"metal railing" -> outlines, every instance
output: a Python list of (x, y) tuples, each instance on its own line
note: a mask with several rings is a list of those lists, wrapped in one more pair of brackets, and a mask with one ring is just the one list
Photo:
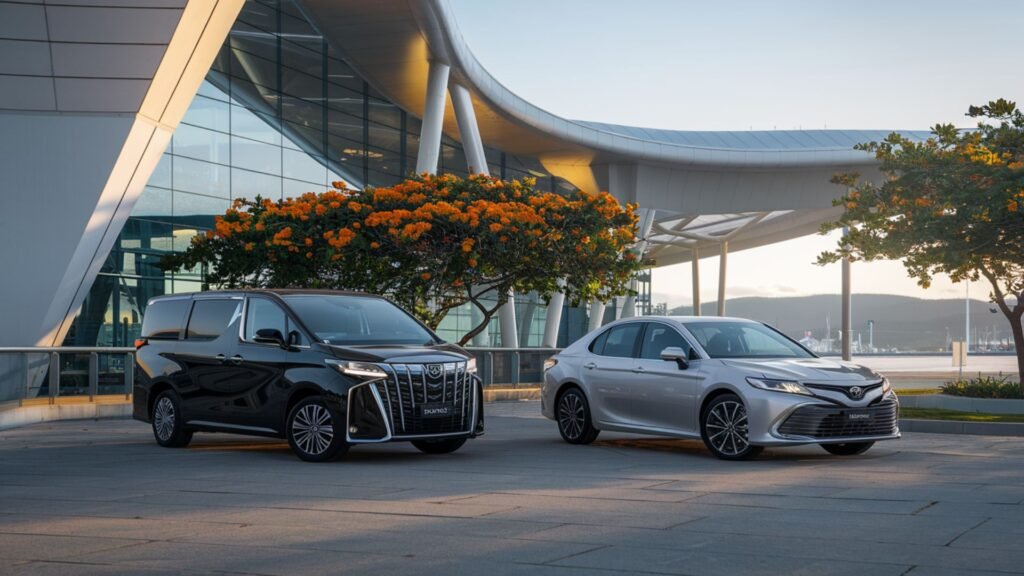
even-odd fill
[[(131, 395), (134, 382), (135, 349), (119, 347), (0, 347), (0, 403), (42, 400), (48, 399), (52, 404), (56, 399), (72, 397), (93, 400), (100, 396)], [(543, 380), (543, 362), (560, 350), (551, 348), (468, 348), (469, 352), (477, 359), (478, 373), (485, 386), (514, 387), (539, 385)]]
[(57, 398), (76, 397), (94, 400), (98, 397), (120, 395), (127, 397), (131, 394), (134, 380), (135, 348), (94, 347), (0, 347), (0, 403), (41, 399), (48, 399), (52, 404)]
[(561, 350), (556, 348), (495, 348), (473, 347), (466, 350), (476, 358), (479, 377), (482, 379), (484, 386), (510, 386), (514, 387), (539, 385), (543, 380), (543, 365), (545, 360)]

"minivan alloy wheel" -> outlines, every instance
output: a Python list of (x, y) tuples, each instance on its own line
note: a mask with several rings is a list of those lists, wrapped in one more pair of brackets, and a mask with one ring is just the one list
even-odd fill
[(712, 449), (723, 456), (731, 458), (740, 457), (750, 451), (748, 422), (746, 409), (742, 402), (737, 399), (728, 398), (716, 403), (710, 407), (706, 413), (704, 423), (706, 439)]
[(170, 439), (174, 431), (176, 417), (175, 412), (174, 405), (170, 397), (164, 396), (159, 399), (154, 409), (153, 422), (154, 428), (159, 439), (166, 442)]
[(292, 432), (296, 445), (305, 452), (312, 455), (320, 455), (327, 451), (334, 437), (334, 431), (331, 416), (326, 408), (318, 404), (308, 404), (301, 407), (295, 417), (292, 424)]

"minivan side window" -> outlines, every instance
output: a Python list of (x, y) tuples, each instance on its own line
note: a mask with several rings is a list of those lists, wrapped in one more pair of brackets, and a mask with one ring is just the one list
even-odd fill
[(294, 334), (290, 343), (299, 346), (308, 346), (308, 340), (296, 328), (281, 307), (274, 302), (266, 298), (249, 298), (246, 310), (246, 315), (243, 339), (248, 342), (254, 342), (257, 331), (261, 329), (272, 329), (279, 330), (283, 336), (288, 337), (290, 332)]
[(191, 315), (188, 323), (186, 339), (213, 339), (219, 337), (240, 313), (241, 299), (197, 299), (194, 303)]
[(604, 343), (603, 349), (599, 351), (595, 349), (594, 352), (603, 356), (622, 357), (633, 357), (637, 339), (644, 325), (638, 322), (634, 322), (614, 327), (607, 332), (607, 337)]
[(246, 310), (244, 340), (254, 342), (257, 331), (263, 329), (274, 329), (279, 331), (284, 337), (287, 333), (287, 322), (285, 312), (277, 304), (266, 298), (249, 298)]
[(690, 345), (678, 331), (667, 325), (653, 322), (648, 324), (646, 330), (641, 348), (640, 358), (645, 359), (660, 359), (660, 354), (665, 348), (672, 347), (678, 347), (682, 349), (686, 352), (688, 357), (692, 357), (693, 353)]
[(179, 299), (159, 300), (152, 302), (144, 312), (141, 333), (141, 338), (158, 339), (177, 339), (184, 324), (185, 318), (191, 301), (188, 297)]

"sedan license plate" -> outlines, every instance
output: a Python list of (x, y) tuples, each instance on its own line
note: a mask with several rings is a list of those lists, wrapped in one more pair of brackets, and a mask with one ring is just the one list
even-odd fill
[(846, 411), (846, 417), (847, 421), (854, 422), (869, 422), (872, 418), (871, 412), (865, 411)]
[(455, 414), (454, 406), (452, 404), (440, 403), (428, 403), (420, 406), (420, 416), (423, 418), (439, 418), (451, 416)]

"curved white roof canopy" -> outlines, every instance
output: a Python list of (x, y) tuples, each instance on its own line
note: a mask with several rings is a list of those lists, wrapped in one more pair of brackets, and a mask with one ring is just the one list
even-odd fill
[[(647, 255), (660, 265), (689, 261), (695, 246), (715, 254), (722, 240), (728, 240), (731, 252), (807, 235), (840, 213), (831, 203), (843, 190), (828, 181), (838, 171), (877, 172), (871, 155), (851, 149), (855, 143), (883, 139), (890, 130), (708, 131), (676, 131), (562, 119), (522, 99), (501, 84), (477, 61), (460, 33), (450, 6), (445, 0), (303, 0), (303, 5), (326, 38), (374, 88), (414, 115), (423, 116), (430, 59), (450, 65), (452, 81), (470, 90), (483, 144), (514, 154), (537, 158), (548, 171), (587, 191), (607, 190), (623, 201), (638, 202), (642, 208), (654, 209), (654, 224), (648, 237)], [(449, 105), (444, 118), (444, 133), (460, 138), (453, 110)], [(904, 135), (926, 139), (928, 132), (903, 131)]]

